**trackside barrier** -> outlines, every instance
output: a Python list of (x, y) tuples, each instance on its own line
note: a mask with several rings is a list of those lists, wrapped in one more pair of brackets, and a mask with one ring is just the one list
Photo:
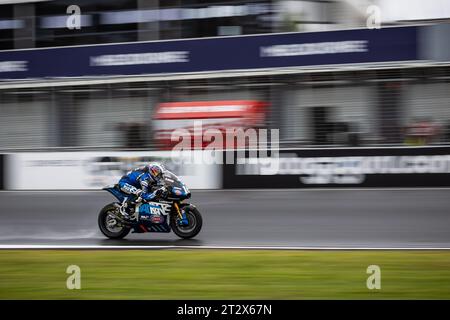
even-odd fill
[[(135, 168), (151, 162), (161, 162), (169, 169), (178, 175), (190, 189), (217, 189), (221, 187), (221, 170), (220, 165), (213, 164), (189, 163), (183, 163), (180, 159), (184, 154), (174, 159), (170, 151), (150, 151), (148, 152), (42, 152), (9, 154), (6, 159), (6, 165), (8, 172), (5, 188), (9, 190), (76, 190), (99, 189), (105, 186), (117, 183), (122, 175)], [(195, 154), (203, 151), (194, 151)]]
[(3, 190), (4, 188), (5, 183), (4, 182), (4, 157), (6, 157), (2, 154), (0, 154), (0, 190)]
[(306, 149), (280, 150), (279, 157), (253, 158), (243, 158), (233, 152), (234, 164), (227, 164), (223, 166), (223, 187), (227, 189), (240, 188), (311, 188), (324, 187), (328, 188), (357, 187), (446, 187), (450, 186), (450, 147), (400, 147), (396, 148), (359, 148), (347, 149), (343, 148), (325, 149)]
[[(280, 149), (277, 157), (269, 153), (267, 157), (254, 157), (255, 153), (247, 153), (242, 159), (242, 153), (230, 151), (223, 153), (223, 159), (233, 159), (232, 163), (218, 164), (213, 161), (188, 163), (181, 162), (179, 157), (183, 157), (183, 153), (175, 159), (171, 151), (129, 152), (78, 152), (20, 153), (0, 155), (0, 189), (13, 190), (74, 190), (97, 189), (117, 182), (120, 177), (128, 171), (145, 163), (156, 161), (161, 162), (180, 177), (191, 189), (212, 189), (261, 188), (300, 188), (399, 187), (450, 187), (450, 147), (347, 148), (313, 149)], [(201, 156), (205, 159), (204, 151), (197, 150), (193, 153)]]

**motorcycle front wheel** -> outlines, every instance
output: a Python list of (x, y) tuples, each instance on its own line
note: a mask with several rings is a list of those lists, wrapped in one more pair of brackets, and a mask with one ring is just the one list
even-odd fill
[(188, 225), (179, 225), (178, 220), (176, 216), (172, 216), (170, 224), (171, 224), (171, 228), (176, 235), (181, 238), (186, 239), (192, 238), (196, 236), (200, 231), (202, 227), (202, 217), (200, 213), (197, 208), (191, 205), (187, 205), (182, 208), (186, 215), (188, 221)]
[(130, 228), (120, 223), (116, 216), (118, 210), (114, 203), (112, 203), (105, 206), (100, 212), (98, 216), (98, 224), (101, 232), (107, 237), (111, 239), (121, 239), (125, 237), (130, 232)]

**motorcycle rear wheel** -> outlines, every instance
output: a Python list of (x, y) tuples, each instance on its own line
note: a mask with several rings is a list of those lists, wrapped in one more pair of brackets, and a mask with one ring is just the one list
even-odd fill
[(98, 224), (101, 232), (107, 237), (111, 239), (121, 239), (125, 237), (129, 233), (131, 229), (126, 226), (121, 224), (115, 216), (115, 213), (117, 209), (114, 203), (110, 203), (103, 208), (100, 212), (98, 216)]

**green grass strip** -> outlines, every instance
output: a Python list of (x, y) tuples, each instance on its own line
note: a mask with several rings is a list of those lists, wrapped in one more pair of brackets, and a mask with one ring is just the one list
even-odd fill
[[(450, 299), (450, 252), (446, 251), (285, 251), (253, 250), (135, 250), (106, 251), (39, 250), (1, 250), (0, 255), (0, 299), (351, 299)], [(81, 269), (81, 290), (68, 290), (66, 286), (68, 265), (78, 265)], [(369, 290), (366, 286), (366, 281), (369, 276), (366, 272), (368, 265), (378, 265), (381, 269), (381, 290)]]

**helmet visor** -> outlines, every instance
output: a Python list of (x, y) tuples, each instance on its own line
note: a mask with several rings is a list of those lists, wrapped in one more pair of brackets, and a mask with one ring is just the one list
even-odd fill
[(162, 170), (160, 168), (156, 166), (153, 166), (149, 168), (150, 174), (153, 175), (151, 176), (157, 180), (160, 180), (158, 179), (162, 178)]

